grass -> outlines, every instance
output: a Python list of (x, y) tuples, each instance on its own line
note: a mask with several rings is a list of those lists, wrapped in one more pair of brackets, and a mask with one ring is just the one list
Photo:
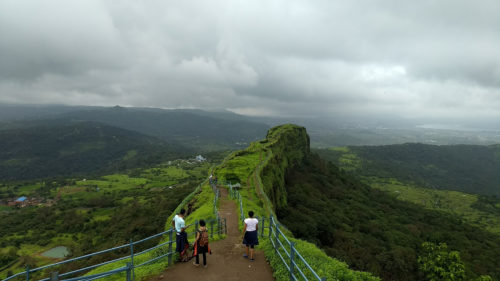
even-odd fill
[(351, 152), (349, 148), (347, 147), (333, 147), (335, 148), (330, 148), (330, 150), (341, 153), (341, 155), (338, 160), (340, 165), (344, 170), (349, 171), (354, 171), (360, 168), (362, 163), (362, 161), (355, 153)]
[(494, 214), (481, 211), (472, 207), (478, 200), (479, 196), (456, 191), (451, 191), (430, 189), (402, 183), (394, 179), (389, 179), (371, 178), (366, 180), (372, 187), (385, 191), (394, 196), (400, 200), (414, 203), (422, 206), (427, 209), (440, 211), (452, 214), (460, 217), (469, 223), (496, 234), (500, 234), (500, 217)]
[[(500, 217), (495, 213), (490, 213), (482, 211), (473, 206), (480, 198), (476, 195), (457, 191), (441, 190), (426, 188), (413, 184), (403, 183), (393, 178), (368, 177), (364, 177), (363, 180), (369, 186), (385, 191), (400, 200), (417, 204), (427, 209), (440, 211), (454, 215), (461, 218), (471, 224), (496, 234), (500, 234)], [(362, 169), (361, 165), (362, 161), (356, 154), (352, 153), (348, 147), (337, 147), (329, 149), (339, 153), (338, 162), (339, 167), (346, 171), (351, 172)], [(437, 173), (441, 172), (433, 165), (429, 165), (422, 168), (434, 171)], [(495, 207), (500, 210), (500, 203), (497, 203)]]

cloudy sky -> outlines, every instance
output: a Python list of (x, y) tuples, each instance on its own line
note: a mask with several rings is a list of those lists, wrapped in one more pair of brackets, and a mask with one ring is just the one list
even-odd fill
[(78, 105), (111, 105), (181, 108), (227, 109), (241, 114), (273, 116), (334, 116), (340, 112), (369, 116), (389, 114), (403, 118), (426, 118), (438, 124), (442, 120), (500, 120), (500, 0), (384, 1), (277, 1), (273, 0), (229, 1), (144, 1), (42, 0), (36, 1), (0, 0), (0, 103), (50, 103)]

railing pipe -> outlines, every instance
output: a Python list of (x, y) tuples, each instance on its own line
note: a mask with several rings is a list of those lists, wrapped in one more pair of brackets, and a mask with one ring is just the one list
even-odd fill
[(290, 253), (290, 280), (294, 281), (294, 268), (295, 266), (294, 262), (295, 252), (295, 244), (293, 241), (290, 246), (291, 246)]
[[(171, 228), (171, 231), (169, 233), (169, 250), (167, 251), (172, 252), (173, 236), (173, 228)], [(169, 255), (168, 258), (168, 266), (171, 266), (172, 262), (172, 255)]]

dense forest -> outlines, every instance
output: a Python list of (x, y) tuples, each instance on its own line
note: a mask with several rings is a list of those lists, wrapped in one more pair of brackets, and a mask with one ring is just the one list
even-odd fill
[(416, 205), (398, 200), (384, 192), (364, 185), (352, 176), (340, 171), (336, 166), (321, 159), (316, 155), (311, 155), (300, 165), (288, 170), (286, 177), (287, 205), (277, 209), (277, 213), (280, 219), (297, 237), (305, 239), (317, 244), (333, 257), (343, 260), (356, 269), (372, 272), (386, 280), (423, 280), (422, 274), (419, 270), (417, 261), (422, 252), (423, 242), (445, 243), (453, 250), (459, 251), (469, 278), (476, 277), (483, 274), (489, 274), (496, 280), (500, 279), (498, 254), (500, 250), (500, 237), (465, 223), (461, 220), (444, 213), (426, 210)]
[(403, 144), (401, 145), (371, 146), (353, 146), (343, 149), (324, 149), (317, 151), (323, 157), (362, 176), (384, 178), (395, 178), (403, 182), (414, 183), (421, 186), (440, 189), (455, 190), (478, 194), (500, 196), (500, 145), (481, 146), (475, 145), (460, 145), (440, 146), (420, 144)]
[(193, 151), (178, 144), (166, 142), (157, 138), (147, 136), (134, 132), (94, 122), (44, 122), (44, 125), (13, 129), (0, 130), (0, 179), (11, 180), (42, 178), (59, 176), (99, 174), (155, 164), (165, 161), (189, 155)]

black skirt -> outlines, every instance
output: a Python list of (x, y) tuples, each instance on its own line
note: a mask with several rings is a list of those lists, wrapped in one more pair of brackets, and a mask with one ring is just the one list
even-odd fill
[(259, 244), (258, 238), (258, 234), (257, 230), (255, 231), (246, 231), (244, 236), (243, 243), (244, 244), (248, 246), (260, 245)]

